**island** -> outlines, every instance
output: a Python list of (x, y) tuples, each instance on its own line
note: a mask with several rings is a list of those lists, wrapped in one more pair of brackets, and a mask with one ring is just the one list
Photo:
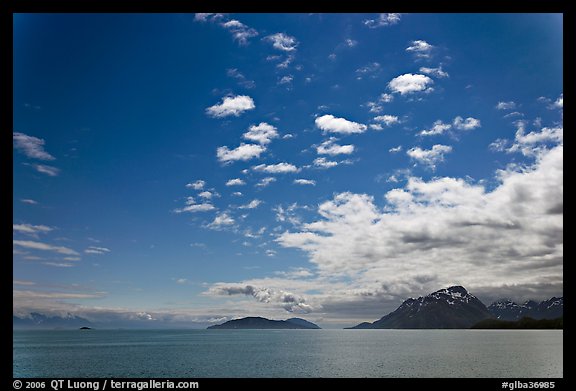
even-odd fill
[(207, 329), (320, 329), (320, 327), (313, 323), (300, 318), (292, 318), (285, 320), (272, 320), (261, 317), (246, 317), (244, 318), (231, 320), (218, 325), (209, 326)]
[(84, 327), (80, 327), (79, 330), (92, 330), (92, 329), (91, 327), (83, 326)]

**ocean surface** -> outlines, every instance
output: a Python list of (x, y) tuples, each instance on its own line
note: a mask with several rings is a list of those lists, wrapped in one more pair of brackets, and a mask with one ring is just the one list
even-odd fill
[(563, 376), (563, 330), (89, 330), (49, 331), (13, 331), (13, 377), (184, 377), (191, 378), (214, 377), (370, 377), (499, 377), (514, 378)]

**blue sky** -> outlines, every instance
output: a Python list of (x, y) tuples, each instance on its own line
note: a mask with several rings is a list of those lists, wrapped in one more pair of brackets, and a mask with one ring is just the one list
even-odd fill
[(379, 318), (407, 299), (458, 283), (485, 301), (505, 297), (521, 300), (562, 295), (563, 285), (563, 17), (558, 14), (19, 14), (14, 16), (13, 165), (13, 218), (14, 314), (36, 311), (53, 314), (73, 313), (98, 321), (133, 320), (157, 325), (182, 324), (198, 327), (240, 316), (256, 315), (279, 319), (298, 315), (331, 328)]

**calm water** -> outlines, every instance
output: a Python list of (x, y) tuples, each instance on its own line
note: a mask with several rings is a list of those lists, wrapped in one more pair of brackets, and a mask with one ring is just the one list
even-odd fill
[(563, 332), (559, 330), (177, 330), (134, 331), (124, 330), (99, 330), (75, 331), (13, 331), (13, 377), (304, 377), (563, 377)]

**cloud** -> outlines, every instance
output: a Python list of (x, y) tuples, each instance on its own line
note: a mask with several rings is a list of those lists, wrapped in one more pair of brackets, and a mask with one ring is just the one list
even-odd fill
[(510, 144), (507, 140), (497, 140), (489, 146), (494, 150), (504, 150), (509, 153), (520, 152), (525, 156), (536, 157), (549, 149), (550, 145), (555, 146), (563, 143), (563, 126), (553, 127), (544, 127), (539, 132), (535, 131), (527, 133), (525, 128), (526, 124), (525, 121), (516, 121), (517, 129), (514, 141), (508, 149), (505, 148)]
[(223, 163), (227, 163), (240, 160), (241, 161), (246, 161), (255, 158), (259, 157), (262, 153), (266, 151), (266, 147), (262, 146), (263, 145), (241, 143), (240, 147), (230, 150), (228, 147), (224, 146), (217, 148), (217, 157), (219, 161)]
[(315, 119), (315, 123), (318, 128), (326, 132), (329, 132), (343, 134), (349, 134), (362, 133), (366, 131), (367, 127), (366, 125), (351, 121), (341, 118), (334, 117), (333, 115), (324, 115)]
[(30, 235), (35, 236), (40, 233), (46, 233), (50, 232), (54, 229), (53, 228), (48, 226), (42, 225), (20, 224), (13, 224), (13, 231)]
[(344, 41), (344, 45), (347, 47), (351, 48), (357, 46), (358, 42), (358, 41), (351, 39), (347, 39)]
[(84, 253), (88, 254), (92, 254), (101, 255), (111, 252), (111, 250), (107, 248), (103, 247), (101, 247), (89, 246), (88, 248), (84, 250)]
[(355, 149), (354, 145), (343, 145), (335, 144), (336, 138), (330, 138), (319, 145), (316, 149), (318, 154), (323, 155), (321, 154), (333, 156), (341, 154), (352, 154)]
[(254, 101), (251, 97), (244, 95), (239, 95), (235, 96), (230, 96), (224, 97), (221, 104), (217, 104), (206, 109), (207, 115), (212, 117), (219, 118), (230, 116), (239, 116), (244, 112), (249, 110), (253, 110), (255, 107)]
[(207, 183), (203, 180), (196, 180), (195, 182), (189, 183), (186, 186), (186, 188), (191, 188), (195, 190), (202, 190), (206, 184)]
[(254, 186), (263, 188), (268, 186), (272, 183), (276, 181), (277, 181), (277, 179), (273, 177), (266, 177), (262, 179)]
[(366, 26), (370, 28), (376, 28), (394, 25), (400, 22), (401, 18), (401, 13), (380, 13), (377, 19), (372, 19), (364, 20), (363, 23)]
[(265, 164), (261, 164), (251, 168), (255, 171), (269, 173), (292, 173), (299, 172), (301, 169), (289, 163), (281, 162), (281, 163), (267, 165)]
[(375, 121), (383, 123), (387, 126), (392, 126), (390, 125), (396, 124), (400, 122), (398, 117), (397, 116), (389, 115), (382, 115), (374, 118)]
[(79, 253), (72, 249), (66, 247), (60, 246), (54, 246), (46, 243), (34, 241), (22, 240), (13, 240), (13, 245), (27, 249), (35, 250), (48, 251), (54, 252), (65, 255), (79, 255)]
[(278, 80), (278, 84), (281, 85), (282, 85), (286, 84), (291, 85), (291, 84), (293, 80), (293, 76), (291, 75), (286, 75), (284, 76)]
[(505, 101), (499, 101), (495, 107), (495, 108), (499, 110), (512, 110), (516, 108), (517, 106), (515, 102), (513, 101), (503, 102)]
[(280, 306), (288, 312), (303, 313), (310, 313), (314, 309), (306, 303), (306, 299), (302, 296), (296, 295), (290, 292), (268, 288), (259, 288), (251, 285), (216, 283), (206, 293), (207, 295), (222, 296), (242, 295), (254, 297), (258, 301), (262, 303), (269, 303)]
[(184, 285), (188, 283), (188, 280), (185, 278), (179, 278), (175, 280), (176, 283), (182, 285)]
[(249, 203), (245, 205), (239, 206), (239, 209), (254, 209), (258, 207), (262, 202), (261, 200), (255, 199)]
[(228, 186), (238, 186), (245, 185), (246, 183), (245, 181), (239, 178), (235, 178), (227, 181), (225, 185)]
[(297, 40), (293, 37), (282, 33), (277, 33), (268, 36), (264, 38), (264, 40), (270, 42), (275, 49), (288, 52), (295, 51), (298, 44)]
[(35, 165), (31, 165), (39, 172), (50, 176), (58, 176), (61, 170), (55, 167), (46, 165), (38, 164), (33, 164)]
[[(558, 146), (539, 155), (533, 165), (511, 168), (497, 172), (497, 185), (488, 187), (458, 178), (438, 177), (428, 180), (410, 176), (404, 186), (385, 193), (385, 205), (379, 206), (371, 195), (346, 192), (335, 195), (333, 199), (317, 206), (318, 217), (301, 225), (293, 232), (283, 232), (276, 241), (284, 247), (300, 249), (306, 253), (320, 277), (312, 283), (321, 286), (322, 277), (334, 280), (341, 276), (347, 283), (340, 297), (328, 298), (324, 295), (321, 305), (325, 311), (332, 310), (327, 302), (344, 304), (348, 302), (365, 303), (377, 297), (380, 308), (387, 303), (398, 303), (398, 299), (427, 292), (456, 283), (463, 285), (472, 292), (505, 291), (524, 295), (530, 291), (535, 295), (540, 284), (547, 291), (562, 292), (563, 268), (563, 146)], [(335, 292), (325, 288), (324, 293)]]
[(462, 117), (458, 116), (454, 119), (453, 124), (456, 129), (463, 130), (472, 130), (481, 126), (481, 124), (480, 120), (470, 117), (466, 118), (465, 121)]
[(14, 147), (19, 150), (23, 153), (29, 158), (48, 161), (55, 160), (54, 157), (44, 150), (45, 140), (32, 136), (27, 135), (23, 133), (17, 132), (13, 132), (13, 137)]
[(555, 108), (559, 109), (563, 109), (563, 94), (561, 94), (553, 104), (552, 107)]
[(448, 78), (449, 76), (448, 72), (443, 71), (441, 66), (437, 67), (439, 68), (420, 67), (419, 72), (439, 78)]
[(410, 149), (406, 152), (409, 157), (419, 163), (428, 167), (433, 170), (436, 168), (436, 164), (444, 160), (444, 154), (452, 152), (452, 148), (453, 147), (439, 144), (435, 144), (430, 150), (425, 150), (418, 147), (414, 147)]
[(381, 69), (381, 65), (377, 62), (373, 62), (363, 67), (356, 69), (357, 79), (360, 80), (366, 75), (370, 75), (371, 78), (375, 78), (380, 71)]
[(242, 23), (237, 20), (230, 20), (219, 24), (224, 28), (229, 31), (232, 35), (234, 40), (238, 42), (241, 45), (247, 45), (249, 39), (257, 36), (258, 32), (254, 29), (249, 27)]
[(179, 209), (175, 209), (174, 212), (179, 213), (190, 212), (188, 213), (204, 212), (211, 211), (216, 209), (213, 204), (207, 203), (203, 203), (201, 204), (196, 204), (188, 205), (183, 208)]
[(323, 157), (319, 157), (314, 160), (313, 163), (314, 166), (320, 168), (329, 168), (334, 167), (338, 165), (338, 162), (334, 161), (330, 161)]
[(217, 214), (213, 221), (209, 224), (208, 225), (209, 228), (217, 230), (223, 229), (223, 228), (231, 226), (235, 224), (235, 220), (227, 213), (226, 212), (222, 212), (222, 213)]
[(397, 153), (402, 151), (402, 147), (400, 144), (399, 146), (390, 148), (388, 151), (391, 153)]
[(439, 135), (444, 133), (452, 128), (452, 125), (443, 123), (441, 120), (436, 120), (438, 121), (435, 121), (431, 129), (422, 130), (422, 131), (418, 133), (423, 136)]
[(393, 79), (388, 83), (388, 87), (392, 92), (396, 93), (400, 93), (402, 95), (411, 94), (417, 92), (428, 92), (432, 90), (429, 86), (435, 82), (427, 76), (419, 74), (415, 74), (407, 73), (399, 76)]
[(235, 68), (232, 68), (227, 70), (227, 76), (228, 76), (237, 80), (238, 84), (242, 86), (243, 87), (250, 89), (255, 87), (255, 82), (252, 80), (247, 79), (244, 75)]
[(247, 133), (243, 134), (243, 138), (263, 145), (269, 144), (273, 139), (279, 137), (276, 127), (273, 126), (265, 122), (261, 122), (260, 124), (256, 125), (251, 125)]
[(314, 186), (316, 185), (316, 181), (315, 180), (303, 179), (296, 179), (292, 182), (295, 184), (302, 185), (310, 185)]
[(416, 40), (411, 42), (410, 46), (405, 49), (405, 50), (414, 54), (415, 57), (422, 58), (431, 58), (433, 49), (436, 47), (423, 40)]
[(37, 205), (38, 203), (38, 202), (32, 199), (21, 199), (20, 201), (23, 203), (33, 205)]

